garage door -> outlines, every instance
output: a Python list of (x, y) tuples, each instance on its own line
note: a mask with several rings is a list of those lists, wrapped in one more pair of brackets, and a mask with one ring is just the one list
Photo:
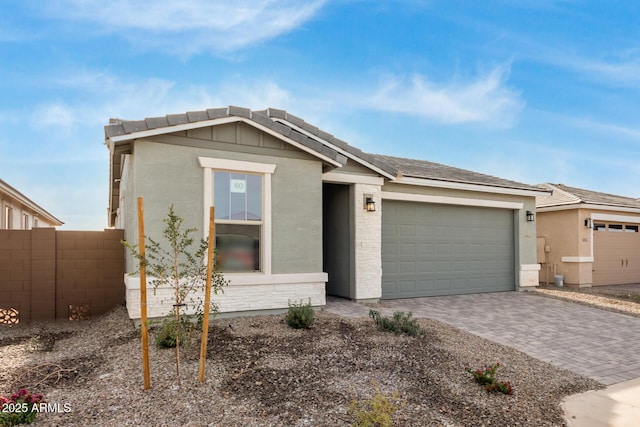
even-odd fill
[(594, 248), (593, 279), (593, 285), (606, 285), (640, 283), (640, 236), (638, 224), (606, 223), (595, 223), (594, 228), (593, 240)]
[(383, 201), (382, 214), (382, 299), (388, 299), (488, 292), (510, 291), (515, 289), (513, 211), (504, 209), (469, 207), (397, 201)]

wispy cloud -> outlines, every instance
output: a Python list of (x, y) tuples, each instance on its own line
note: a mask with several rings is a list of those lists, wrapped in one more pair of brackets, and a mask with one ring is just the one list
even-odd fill
[(117, 32), (141, 47), (164, 48), (181, 55), (188, 55), (204, 50), (219, 52), (229, 51), (270, 39), (298, 28), (318, 13), (327, 0), (311, 0), (302, 2), (295, 0), (239, 0), (233, 1), (215, 0), (189, 0), (165, 2), (154, 0), (112, 0), (107, 2), (98, 0), (55, 0), (50, 3), (47, 10), (58, 18), (96, 24), (100, 30), (108, 32)]
[(153, 78), (127, 80), (107, 73), (84, 70), (69, 77), (54, 79), (55, 85), (65, 87), (70, 94), (65, 102), (55, 101), (42, 103), (34, 108), (31, 121), (34, 126), (43, 127), (71, 128), (75, 125), (98, 129), (107, 123), (109, 118), (114, 117), (133, 120), (142, 118), (229, 105), (236, 105), (254, 108), (265, 108), (271, 106), (289, 108), (295, 103), (290, 92), (273, 81), (253, 80), (227, 80), (210, 86), (178, 84), (169, 80)]
[(508, 127), (512, 125), (519, 110), (523, 108), (524, 102), (516, 91), (506, 86), (509, 70), (506, 66), (495, 68), (488, 73), (467, 81), (459, 79), (443, 83), (436, 83), (421, 75), (415, 75), (409, 78), (392, 77), (381, 83), (375, 93), (365, 99), (365, 108), (407, 114), (446, 124), (477, 123), (500, 127)]

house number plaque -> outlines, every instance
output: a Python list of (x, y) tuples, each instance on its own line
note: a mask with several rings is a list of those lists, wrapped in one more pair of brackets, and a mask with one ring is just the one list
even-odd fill
[(231, 179), (230, 182), (230, 192), (235, 193), (246, 193), (246, 180)]

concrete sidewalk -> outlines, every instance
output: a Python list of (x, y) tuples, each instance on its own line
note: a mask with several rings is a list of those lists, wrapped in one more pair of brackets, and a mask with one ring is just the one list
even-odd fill
[(634, 427), (640, 425), (640, 378), (619, 383), (598, 391), (592, 391), (568, 397), (562, 404), (562, 408), (565, 414), (565, 419), (569, 427)]

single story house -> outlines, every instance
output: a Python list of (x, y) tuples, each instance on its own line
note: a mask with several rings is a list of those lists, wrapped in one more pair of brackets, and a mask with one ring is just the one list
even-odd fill
[(619, 284), (640, 283), (640, 201), (632, 198), (608, 194), (557, 184), (544, 183), (540, 186), (553, 192), (549, 194), (542, 194), (537, 197), (537, 214), (538, 260), (542, 265), (541, 279), (548, 282), (554, 281), (553, 274), (563, 275), (565, 283), (582, 287)]
[[(538, 187), (425, 161), (366, 153), (295, 116), (277, 108), (258, 111), (233, 106), (133, 121), (112, 119), (105, 129), (105, 142), (110, 152), (109, 226), (125, 229), (126, 240), (137, 242), (136, 197), (144, 197), (146, 235), (158, 236), (169, 205), (173, 204), (188, 226), (208, 231), (209, 207), (215, 204), (216, 240), (223, 271), (230, 284), (216, 299), (222, 312), (260, 312), (286, 309), (289, 301), (311, 299), (313, 306), (324, 306), (326, 294), (364, 301), (441, 295), (520, 290), (538, 285), (539, 265), (536, 258), (535, 197), (549, 192)], [(125, 280), (130, 317), (139, 317), (138, 278), (127, 276)], [(132, 273), (137, 267), (129, 256), (125, 270)], [(150, 301), (150, 318), (158, 314)]]
[(33, 228), (46, 227), (54, 227), (63, 225), (64, 223), (16, 189), (0, 178), (0, 229), (18, 229), (29, 230)]

